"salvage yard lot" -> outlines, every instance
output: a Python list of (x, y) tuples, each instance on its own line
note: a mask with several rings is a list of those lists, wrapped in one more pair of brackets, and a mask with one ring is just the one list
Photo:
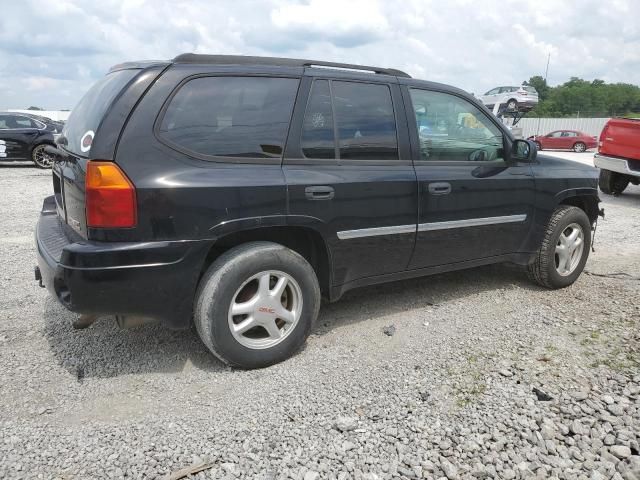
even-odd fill
[[(317, 327), (303, 351), (287, 361), (264, 370), (239, 371), (226, 368), (205, 349), (194, 331), (173, 332), (152, 324), (125, 331), (105, 319), (80, 332), (70, 326), (72, 315), (52, 300), (33, 280), (33, 232), (43, 198), (51, 193), (51, 175), (25, 164), (0, 167), (3, 212), (0, 218), (0, 399), (0, 478), (155, 478), (204, 460), (214, 465), (193, 478), (510, 478), (613, 478), (640, 478), (640, 187), (631, 187), (619, 198), (602, 195), (607, 218), (600, 222), (586, 271), (572, 287), (550, 292), (530, 283), (523, 272), (514, 266), (492, 266), (351, 291), (339, 303), (323, 305)], [(590, 154), (562, 153), (567, 156), (593, 161)], [(382, 333), (390, 324), (396, 328), (393, 336)]]

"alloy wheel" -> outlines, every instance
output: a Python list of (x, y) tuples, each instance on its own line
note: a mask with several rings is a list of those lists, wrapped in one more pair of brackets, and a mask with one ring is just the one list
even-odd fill
[(233, 296), (228, 315), (228, 324), (233, 337), (243, 346), (253, 349), (265, 349), (273, 347), (281, 342), (294, 330), (300, 319), (302, 308), (302, 293), (299, 285), (291, 276), (281, 271), (264, 271), (253, 276), (243, 283)]
[(582, 227), (576, 223), (570, 223), (561, 233), (558, 239), (555, 250), (555, 264), (557, 272), (562, 276), (567, 276), (573, 273), (576, 269), (580, 262), (584, 248), (584, 233)]
[(32, 157), (34, 162), (38, 167), (43, 168), (51, 168), (52, 164), (52, 157), (45, 151), (46, 145), (39, 145), (34, 148), (32, 153)]

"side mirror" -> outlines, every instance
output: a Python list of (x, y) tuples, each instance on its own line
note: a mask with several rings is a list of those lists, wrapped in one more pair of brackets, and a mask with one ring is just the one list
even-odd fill
[(534, 142), (530, 140), (517, 139), (512, 143), (511, 159), (517, 161), (532, 161), (536, 159), (537, 155), (537, 150), (536, 146)]

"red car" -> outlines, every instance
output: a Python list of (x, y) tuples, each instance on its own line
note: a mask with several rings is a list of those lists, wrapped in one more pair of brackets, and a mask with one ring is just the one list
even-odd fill
[(533, 136), (528, 139), (535, 141), (538, 150), (547, 149), (571, 149), (577, 152), (583, 152), (588, 149), (597, 147), (597, 138), (576, 130), (557, 130), (543, 136)]

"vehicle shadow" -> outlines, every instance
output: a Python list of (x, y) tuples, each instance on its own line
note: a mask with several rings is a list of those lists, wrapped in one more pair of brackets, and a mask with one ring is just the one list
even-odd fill
[(168, 329), (157, 323), (150, 323), (129, 329), (122, 329), (117, 326), (114, 317), (102, 317), (86, 329), (76, 330), (70, 325), (75, 315), (65, 309), (48, 295), (44, 307), (44, 333), (54, 357), (59, 364), (80, 381), (84, 378), (93, 377), (112, 377), (130, 374), (153, 373), (173, 373), (193, 368), (210, 371), (223, 370), (227, 367), (211, 354), (200, 340), (194, 328), (176, 331)]
[[(149, 324), (126, 330), (120, 329), (112, 318), (104, 317), (85, 330), (74, 330), (71, 326), (73, 315), (48, 296), (44, 310), (44, 332), (54, 356), (59, 364), (80, 380), (89, 377), (112, 377), (129, 374), (179, 372), (193, 367), (212, 372), (227, 369), (224, 365), (207, 350), (200, 340), (194, 328), (181, 331), (172, 331), (158, 324)], [(522, 268), (508, 265), (496, 265), (362, 288), (349, 292), (338, 302), (331, 304), (323, 303), (314, 334), (321, 336), (340, 326), (366, 321), (374, 317), (396, 314), (431, 305), (440, 305), (489, 290), (505, 289), (512, 285), (533, 290), (542, 289), (527, 280)]]
[(540, 291), (545, 289), (528, 280), (524, 267), (508, 264), (498, 264), (424, 277), (356, 289), (348, 292), (336, 303), (323, 305), (317, 325), (315, 333), (321, 335), (328, 333), (335, 327), (365, 321), (376, 316), (386, 316), (432, 306), (439, 306), (487, 291), (506, 289), (515, 287), (535, 291)]
[(14, 162), (0, 163), (0, 168), (7, 169), (18, 169), (31, 168), (35, 170), (40, 170), (35, 166), (33, 162), (29, 161), (24, 161), (26, 162)]
[(640, 207), (640, 186), (629, 185), (624, 192), (616, 196), (611, 195), (607, 195), (600, 192), (600, 198), (604, 201), (605, 211), (606, 215), (606, 205), (615, 205), (633, 207)]

